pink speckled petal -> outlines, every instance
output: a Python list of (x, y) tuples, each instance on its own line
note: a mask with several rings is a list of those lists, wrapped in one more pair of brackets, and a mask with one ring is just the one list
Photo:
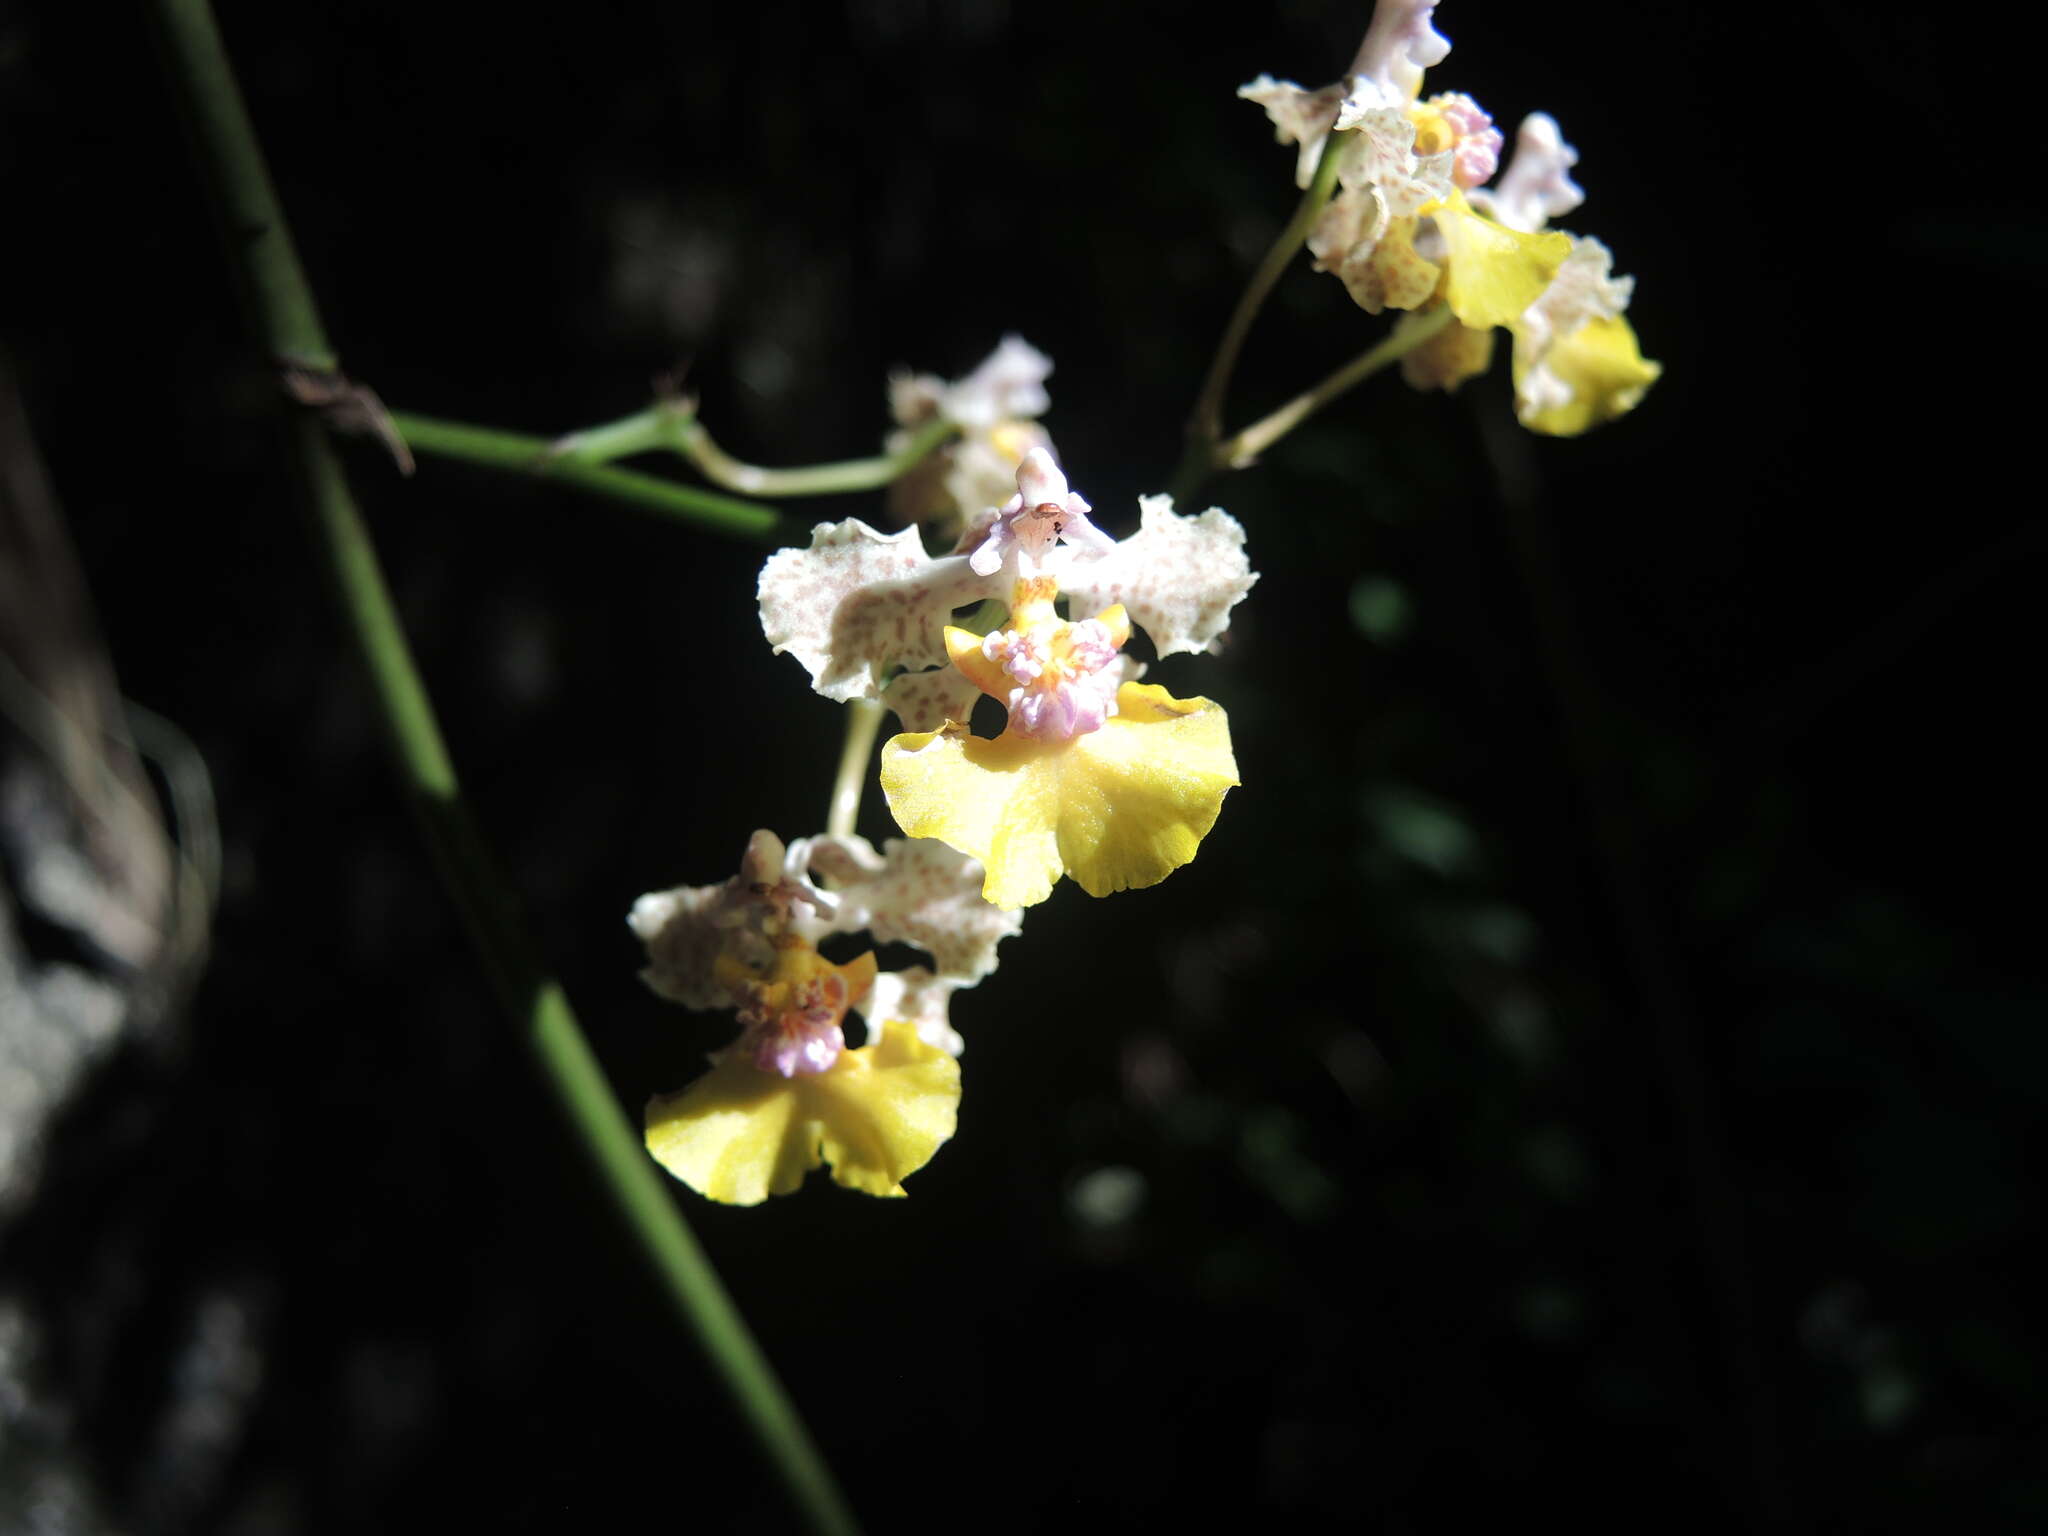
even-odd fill
[(925, 553), (914, 528), (885, 535), (856, 519), (815, 526), (809, 548), (780, 550), (763, 565), (757, 591), (764, 635), (776, 653), (790, 652), (803, 664), (816, 691), (838, 701), (879, 696), (878, 677), (890, 666), (925, 668), (947, 660), (941, 634), (953, 610), (997, 593), (1001, 583), (977, 574), (958, 556), (935, 560)]
[(1244, 529), (1231, 515), (1214, 507), (1196, 516), (1175, 513), (1170, 496), (1140, 497), (1141, 527), (1101, 557), (1076, 556), (1060, 569), (1060, 580), (1075, 612), (1097, 612), (1121, 604), (1150, 638), (1160, 656), (1209, 650), (1228, 626), (1230, 610), (1257, 581), (1244, 550)]

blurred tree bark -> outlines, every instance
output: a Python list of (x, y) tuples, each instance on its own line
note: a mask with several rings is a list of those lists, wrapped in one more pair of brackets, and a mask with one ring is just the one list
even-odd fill
[(185, 946), (172, 942), (177, 914), (174, 852), (124, 718), (122, 702), (77, 563), (8, 364), (0, 355), (0, 1225), (33, 1194), (40, 1146), (47, 1128), (111, 1044), (163, 1010)]

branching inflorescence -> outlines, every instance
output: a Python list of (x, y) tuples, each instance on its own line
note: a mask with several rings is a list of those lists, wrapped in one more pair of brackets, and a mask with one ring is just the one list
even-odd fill
[[(1112, 539), (1068, 481), (1043, 425), (1051, 360), (1013, 335), (964, 380), (898, 376), (889, 392), (898, 427), (884, 459), (799, 471), (760, 471), (725, 460), (693, 416), (660, 410), (562, 441), (580, 458), (669, 446), (728, 487), (781, 485), (789, 494), (883, 484), (893, 533), (856, 518), (815, 525), (807, 546), (773, 553), (759, 573), (758, 608), (766, 642), (800, 663), (816, 693), (850, 706), (849, 744), (829, 831), (791, 842), (757, 831), (730, 880), (642, 896), (630, 920), (648, 950), (647, 983), (688, 1008), (734, 1011), (740, 1030), (695, 1083), (648, 1106), (646, 1145), (669, 1171), (711, 1199), (748, 1205), (795, 1189), (821, 1163), (842, 1186), (893, 1196), (953, 1132), (962, 1089), (950, 999), (995, 971), (998, 945), (1066, 877), (1094, 897), (1153, 886), (1193, 859), (1239, 777), (1223, 707), (1146, 683), (1124, 646), (1137, 629), (1160, 657), (1213, 652), (1254, 581), (1241, 524), (1219, 508), (1184, 515), (1165, 494), (1140, 498), (1136, 532)], [(1315, 91), (1263, 76), (1242, 88), (1293, 146), (1303, 202), (1231, 317), (1195, 410), (1178, 486), (1190, 492), (1214, 471), (1241, 466), (1328, 401), (1394, 360), (1414, 387), (1452, 389), (1489, 368), (1496, 330), (1512, 336), (1515, 414), (1531, 431), (1572, 435), (1633, 409), (1657, 376), (1624, 317), (1631, 289), (1600, 242), (1546, 227), (1584, 200), (1568, 174), (1578, 158), (1547, 115), (1528, 118), (1502, 171), (1503, 135), (1468, 95), (1421, 95), (1423, 74), (1449, 54), (1428, 0), (1382, 0), (1345, 78)], [(1235, 359), (1268, 290), (1304, 247), (1367, 313), (1399, 312), (1392, 335), (1273, 414), (1226, 439), (1221, 413)], [(876, 849), (851, 831), (879, 709), (902, 724), (881, 751), (880, 786), (905, 838)], [(930, 964), (880, 972), (872, 952), (840, 964), (818, 952), (825, 937), (861, 933), (924, 950)], [(1003, 706), (1006, 724), (992, 737), (972, 733), (972, 708), (983, 695)], [(866, 1021), (863, 1044), (847, 1041), (853, 1017)]]
[(1585, 200), (1569, 173), (1579, 158), (1548, 114), (1534, 113), (1520, 125), (1512, 158), (1495, 181), (1504, 140), (1487, 112), (1467, 94), (1420, 95), (1425, 71), (1446, 59), (1451, 44), (1432, 28), (1436, 0), (1381, 0), (1360, 50), (1342, 81), (1313, 90), (1262, 75), (1238, 93), (1264, 107), (1281, 142), (1298, 145), (1297, 184), (1310, 189), (1327, 157), (1334, 157), (1335, 190), (1306, 240), (1318, 271), (1334, 273), (1366, 312), (1406, 311), (1397, 331), (1421, 337), (1423, 315), (1441, 306), (1452, 318), (1402, 357), (1403, 376), (1415, 387), (1451, 389), (1488, 369), (1497, 328), (1511, 332), (1517, 417), (1531, 431), (1573, 436), (1633, 408), (1658, 376), (1660, 365), (1643, 359), (1624, 315), (1633, 281), (1611, 277), (1611, 254), (1598, 240), (1546, 229)]
[[(962, 1087), (952, 998), (995, 972), (1000, 945), (1067, 876), (1093, 897), (1155, 885), (1194, 858), (1239, 776), (1223, 708), (1145, 683), (1125, 644), (1141, 630), (1159, 657), (1213, 652), (1254, 581), (1240, 524), (1218, 508), (1180, 513), (1212, 475), (1243, 467), (1313, 414), (1396, 361), (1413, 386), (1451, 389), (1487, 370), (1497, 329), (1512, 335), (1515, 415), (1532, 431), (1571, 435), (1630, 411), (1657, 377), (1623, 315), (1632, 292), (1600, 242), (1547, 229), (1583, 200), (1569, 173), (1578, 159), (1548, 116), (1527, 119), (1501, 172), (1502, 137), (1469, 96), (1421, 94), (1422, 73), (1448, 54), (1429, 0), (1382, 0), (1345, 79), (1314, 91), (1262, 76), (1244, 88), (1296, 148), (1301, 199), (1228, 316), (1194, 405), (1173, 494), (1140, 497), (1136, 531), (1115, 540), (1069, 482), (1043, 425), (1051, 361), (1014, 335), (963, 380), (899, 376), (889, 390), (896, 427), (879, 455), (777, 470), (738, 461), (714, 441), (692, 400), (668, 390), (626, 419), (550, 438), (384, 410), (374, 393), (340, 374), (206, 0), (155, 0), (165, 57), (262, 343), (295, 401), (318, 410), (294, 430), (320, 556), (331, 573), (404, 784), (500, 997), (613, 1205), (812, 1530), (856, 1529), (827, 1467), (674, 1202), (666, 1197), (559, 985), (536, 961), (471, 816), (330, 432), (373, 432), (409, 474), (416, 455), (534, 476), (728, 538), (778, 541), (792, 525), (761, 499), (878, 491), (894, 533), (855, 518), (813, 527), (807, 546), (770, 555), (757, 587), (763, 636), (845, 709), (847, 726), (824, 832), (791, 842), (757, 831), (730, 879), (643, 896), (630, 913), (654, 991), (691, 1009), (733, 1012), (738, 1031), (695, 1082), (648, 1105), (643, 1144), (663, 1168), (713, 1200), (748, 1205), (794, 1190), (821, 1164), (844, 1187), (890, 1197), (954, 1134)], [(1392, 332), (1248, 427), (1222, 428), (1232, 372), (1268, 295), (1305, 249), (1367, 312), (1397, 311)], [(853, 830), (884, 711), (903, 727), (882, 749), (881, 788), (905, 837), (874, 847)], [(874, 950), (835, 960), (856, 934), (922, 951), (927, 962), (882, 970)], [(674, 453), (719, 491), (613, 463), (648, 453)], [(1006, 716), (995, 736), (973, 734), (974, 705), (986, 695)]]
[[(1241, 526), (1219, 509), (1184, 517), (1163, 496), (1143, 499), (1139, 531), (1120, 542), (1098, 530), (1033, 424), (1002, 419), (966, 429), (937, 484), (985, 485), (982, 460), (1029, 442), (1007, 465), (1015, 494), (969, 520), (949, 494), (945, 514), (961, 529), (951, 554), (930, 556), (917, 526), (886, 535), (856, 519), (816, 525), (808, 548), (780, 550), (762, 568), (758, 600), (766, 639), (801, 662), (817, 692), (854, 705), (886, 704), (907, 728), (883, 748), (882, 787), (907, 840), (890, 840), (880, 853), (849, 832), (784, 843), (758, 831), (732, 880), (642, 897), (631, 922), (648, 947), (650, 986), (689, 1007), (736, 1009), (741, 1033), (695, 1085), (649, 1106), (648, 1146), (670, 1171), (711, 1198), (746, 1204), (792, 1189), (822, 1161), (842, 1185), (891, 1196), (952, 1132), (961, 1087), (949, 998), (995, 970), (997, 943), (1067, 874), (1093, 895), (1155, 884), (1193, 857), (1238, 778), (1222, 709), (1141, 683), (1122, 649), (1136, 624), (1162, 654), (1211, 650), (1252, 582)], [(932, 966), (877, 973), (872, 955), (838, 966), (816, 952), (824, 935), (859, 932), (926, 951)], [(985, 692), (1007, 708), (1007, 726), (991, 740), (968, 731), (972, 702)], [(868, 1021), (868, 1044), (850, 1050), (844, 1034), (849, 1011)], [(966, 608), (1001, 616), (979, 631), (949, 621)], [(1009, 341), (976, 377), (988, 375), (1021, 344)], [(1092, 617), (1061, 618), (1060, 598)]]

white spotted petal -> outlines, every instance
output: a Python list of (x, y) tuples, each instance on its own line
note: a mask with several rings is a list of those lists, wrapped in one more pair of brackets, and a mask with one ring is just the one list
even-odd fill
[(939, 730), (947, 721), (968, 722), (975, 701), (982, 696), (976, 684), (951, 665), (917, 672), (903, 672), (891, 680), (880, 693), (883, 703), (897, 714), (904, 731), (919, 732)]
[(908, 523), (945, 515), (969, 519), (1011, 496), (1017, 462), (1033, 447), (1050, 448), (1051, 438), (1035, 419), (1050, 408), (1045, 382), (1053, 369), (1052, 360), (1015, 334), (1007, 334), (992, 353), (968, 375), (953, 383), (931, 374), (894, 374), (889, 385), (891, 411), (900, 428), (886, 440), (889, 453), (901, 453), (912, 443), (913, 430), (937, 418), (959, 426), (960, 434), (890, 485), (887, 501), (891, 514)]
[(880, 943), (903, 942), (931, 954), (937, 973), (965, 985), (978, 981), (997, 968), (997, 944), (1021, 931), (1022, 913), (997, 908), (981, 898), (985, 873), (980, 862), (932, 839), (889, 839), (879, 855), (864, 839), (851, 836), (812, 838), (808, 846), (809, 870), (829, 880), (837, 906), (834, 922), (839, 931), (868, 930)]
[(998, 944), (1022, 930), (1022, 912), (997, 908), (980, 897), (986, 873), (980, 863), (936, 840), (890, 839), (879, 852), (860, 836), (821, 835), (787, 844), (765, 829), (753, 834), (737, 874), (722, 883), (650, 893), (636, 901), (628, 922), (645, 945), (649, 962), (641, 977), (655, 993), (699, 1011), (745, 1007), (748, 981), (772, 971), (783, 948), (795, 940), (812, 947), (830, 934), (868, 932), (876, 944), (903, 943), (926, 951), (934, 965), (878, 975), (872, 996), (856, 1006), (872, 1022), (871, 1041), (891, 1020), (912, 1023), (926, 1043), (959, 1055), (959, 1042), (945, 1019), (950, 992), (973, 985), (996, 969)]
[(1211, 650), (1228, 625), (1230, 609), (1245, 596), (1257, 579), (1245, 552), (1243, 526), (1223, 510), (1213, 507), (1196, 516), (1176, 513), (1169, 495), (1140, 497), (1141, 527), (1104, 555), (1078, 551), (1058, 573), (1074, 613), (1096, 613), (1120, 603), (1162, 656)]
[(1455, 186), (1456, 150), (1425, 156), (1416, 154), (1417, 127), (1402, 107), (1369, 104), (1352, 114), (1358, 100), (1377, 101), (1370, 86), (1361, 84), (1363, 93), (1346, 100), (1346, 115), (1339, 123), (1351, 132), (1356, 143), (1339, 172), (1340, 189), (1315, 224), (1307, 242), (1316, 270), (1336, 273), (1359, 304), (1372, 314), (1388, 306), (1407, 309), (1427, 295), (1435, 285), (1437, 267), (1412, 251), (1415, 226), (1411, 221), (1450, 198)]
[(1445, 60), (1452, 44), (1433, 29), (1433, 16), (1438, 0), (1378, 0), (1366, 35), (1348, 73), (1371, 84), (1389, 100), (1404, 104), (1417, 98), (1424, 72)]
[(1524, 119), (1517, 132), (1513, 157), (1492, 187), (1472, 192), (1472, 206), (1509, 228), (1527, 232), (1537, 232), (1584, 203), (1584, 192), (1568, 175), (1579, 159), (1578, 152), (1563, 139), (1556, 121), (1546, 113), (1534, 113)]
[(734, 939), (734, 928), (723, 923), (722, 885), (685, 887), (642, 895), (635, 902), (627, 921), (646, 946), (650, 964), (640, 972), (644, 982), (657, 994), (699, 1011), (738, 1005), (716, 974), (716, 960)]
[[(1600, 240), (1591, 237), (1571, 236), (1571, 249), (1552, 282), (1514, 325), (1517, 414), (1524, 421), (1571, 404), (1576, 392), (1552, 365), (1554, 353), (1590, 324), (1618, 320), (1627, 308), (1634, 288), (1634, 278), (1612, 276), (1612, 254)], [(1614, 412), (1631, 407), (1642, 391), (1638, 390)]]
[(1520, 319), (1519, 326), (1529, 331), (1540, 350), (1551, 338), (1567, 336), (1591, 320), (1616, 318), (1626, 310), (1634, 288), (1634, 278), (1612, 276), (1612, 253), (1595, 237), (1571, 236), (1571, 248), (1554, 279)]
[(757, 590), (763, 633), (776, 653), (791, 652), (805, 668), (816, 691), (838, 702), (879, 695), (879, 677), (889, 667), (925, 668), (947, 661), (941, 633), (953, 610), (993, 594), (997, 584), (974, 573), (963, 558), (930, 558), (913, 527), (885, 535), (857, 519), (815, 525), (808, 548), (779, 550), (763, 565)]
[(901, 1022), (913, 1026), (921, 1042), (955, 1057), (962, 1055), (964, 1042), (949, 1020), (950, 996), (969, 984), (958, 979), (939, 976), (923, 966), (877, 974), (868, 995), (857, 1008), (870, 1023), (870, 1037), (877, 1036), (888, 1023)]
[(941, 449), (935, 458), (943, 460), (943, 487), (950, 504), (969, 518), (1001, 505), (1012, 493), (1017, 465), (1023, 455), (1033, 449), (1051, 449), (1051, 437), (1039, 423), (1014, 418), (988, 433), (970, 433)]
[(897, 374), (890, 379), (891, 411), (900, 426), (913, 427), (935, 415), (974, 431), (987, 431), (1001, 421), (1041, 417), (1051, 405), (1045, 382), (1055, 366), (1050, 358), (1013, 333), (1004, 335), (995, 350), (964, 378), (951, 383), (932, 374)]
[(966, 427), (986, 430), (1002, 420), (1039, 417), (1049, 409), (1050, 399), (1044, 383), (1054, 369), (1052, 360), (1012, 332), (1003, 337), (994, 352), (968, 375), (944, 391), (939, 404), (941, 415)]
[(1358, 145), (1338, 172), (1341, 185), (1350, 192), (1369, 192), (1379, 201), (1381, 229), (1388, 218), (1407, 217), (1449, 197), (1454, 184), (1455, 151), (1423, 156), (1416, 153), (1416, 126), (1403, 109), (1373, 106), (1342, 125), (1353, 133)]
[(764, 829), (752, 834), (737, 874), (722, 883), (650, 893), (637, 898), (627, 922), (646, 947), (649, 963), (640, 976), (655, 993), (697, 1010), (737, 1007), (740, 1001), (720, 975), (719, 958), (724, 955), (754, 969), (768, 964), (774, 952), (766, 930), (791, 928), (814, 935), (829, 931), (834, 899), (816, 888), (800, 869), (803, 848), (788, 849), (774, 833)]
[(1296, 185), (1304, 190), (1309, 186), (1331, 130), (1337, 126), (1339, 110), (1347, 92), (1342, 83), (1309, 90), (1293, 82), (1276, 80), (1265, 74), (1238, 89), (1237, 96), (1260, 104), (1275, 127), (1276, 142), (1298, 144)]

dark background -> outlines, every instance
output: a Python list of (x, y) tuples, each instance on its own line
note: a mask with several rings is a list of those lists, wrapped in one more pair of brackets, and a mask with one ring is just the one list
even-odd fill
[[(1197, 860), (1158, 889), (1099, 902), (1063, 886), (953, 1014), (969, 1041), (960, 1133), (894, 1203), (813, 1185), (754, 1211), (679, 1197), (873, 1531), (1145, 1528), (1198, 1516), (1424, 1532), (1540, 1510), (1599, 1526), (2022, 1529), (2046, 1517), (2038, 1201), (2047, 1064), (2033, 761), (2016, 744), (2040, 698), (2030, 597), (2043, 573), (2032, 410), (2043, 234), (2009, 49), (1929, 33), (1925, 9), (1449, 5), (1434, 88), (1470, 90), (1504, 123), (1547, 108), (1583, 152), (1577, 214), (1640, 282), (1631, 320), (1667, 375), (1633, 416), (1577, 442), (1529, 439), (1510, 423), (1505, 367), (1449, 400), (1378, 379), (1209, 494), (1243, 520), (1261, 577), (1219, 660), (1176, 659), (1155, 675), (1229, 708), (1244, 781)], [(238, 312), (145, 24), (126, 7), (0, 7), (1, 329), (127, 695), (189, 732), (213, 779), (225, 857), (211, 963), (189, 1007), (121, 1044), (53, 1118), (40, 1184), (0, 1231), (0, 1511), (61, 1485), (71, 1531), (571, 1530), (634, 1515), (695, 1530), (786, 1530), (790, 1516), (592, 1185), (488, 991), (396, 795), (300, 517), (280, 415)], [(1247, 270), (1292, 207), (1291, 154), (1233, 88), (1262, 71), (1320, 84), (1351, 57), (1367, 8), (1308, 2), (1203, 21), (1181, 6), (814, 4), (488, 8), (233, 3), (220, 20), (344, 366), (396, 407), (549, 434), (629, 412), (679, 363), (727, 448), (769, 464), (872, 452), (892, 366), (960, 375), (1012, 329), (1057, 359), (1047, 427), (1112, 532), (1167, 478), (1202, 368)], [(758, 640), (750, 549), (552, 487), (438, 461), (407, 482), (360, 449), (354, 478), (478, 812), (624, 1101), (680, 1086), (727, 1028), (647, 994), (623, 914), (640, 891), (723, 878), (753, 827), (815, 831), (837, 753), (838, 714)], [(1254, 336), (1231, 403), (1241, 425), (1380, 334), (1331, 279), (1295, 271)], [(875, 517), (873, 497), (796, 509)]]

